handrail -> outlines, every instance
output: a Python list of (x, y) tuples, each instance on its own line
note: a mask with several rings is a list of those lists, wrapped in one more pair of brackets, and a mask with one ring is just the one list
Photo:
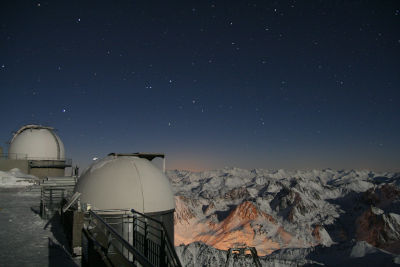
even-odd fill
[(106, 228), (113, 236), (115, 238), (128, 250), (133, 254), (136, 260), (138, 260), (141, 265), (146, 266), (152, 267), (153, 266), (147, 258), (138, 251), (122, 237), (121, 237), (119, 233), (117, 232), (102, 219), (101, 217), (91, 210), (89, 210), (89, 215), (92, 216), (102, 224), (106, 227)]
[(133, 209), (131, 209), (131, 211), (133, 214), (137, 214), (143, 217), (153, 221), (159, 224), (162, 224), (162, 222), (145, 214), (137, 211)]

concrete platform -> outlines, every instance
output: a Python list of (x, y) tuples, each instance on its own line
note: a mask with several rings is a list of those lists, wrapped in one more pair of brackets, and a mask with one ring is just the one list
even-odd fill
[(71, 257), (66, 246), (67, 242), (61, 226), (58, 214), (54, 216), (47, 221), (41, 219), (39, 215), (40, 192), (28, 192), (23, 188), (0, 188), (0, 266), (80, 266), (80, 259)]

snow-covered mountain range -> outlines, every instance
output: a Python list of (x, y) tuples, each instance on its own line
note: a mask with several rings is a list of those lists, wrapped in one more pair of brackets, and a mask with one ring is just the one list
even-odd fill
[[(261, 262), (269, 265), (273, 262), (281, 266), (316, 263), (330, 265), (330, 261), (334, 260), (348, 264), (352, 263), (359, 264), (361, 259), (368, 259), (373, 253), (375, 258), (384, 259), (391, 263), (400, 263), (400, 173), (347, 170), (336, 171), (330, 169), (306, 171), (265, 170), (261, 169), (249, 170), (234, 168), (227, 168), (219, 170), (195, 173), (187, 171), (168, 171), (167, 175), (171, 180), (176, 198), (175, 227), (175, 244), (184, 264), (197, 266), (196, 261), (206, 263), (210, 258), (217, 257), (210, 262), (226, 261), (226, 249), (243, 246), (255, 247), (261, 257)], [(205, 251), (214, 251), (209, 256)], [(342, 255), (338, 258), (331, 255)], [(352, 259), (356, 261), (345, 262)]]

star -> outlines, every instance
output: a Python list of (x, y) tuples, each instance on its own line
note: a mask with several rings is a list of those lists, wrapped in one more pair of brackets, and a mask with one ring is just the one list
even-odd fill
[[(270, 140), (248, 140), (252, 145), (267, 146), (280, 139), (285, 125), (291, 125), (297, 130), (286, 133), (293, 142), (293, 153), (302, 148), (301, 139), (311, 135), (342, 144), (340, 140), (362, 133), (367, 141), (382, 125), (394, 130), (381, 133), (379, 137), (386, 141), (384, 147), (378, 148), (380, 140), (375, 140), (374, 149), (385, 149), (398, 141), (396, 118), (400, 115), (397, 106), (399, 81), (397, 77), (395, 56), (400, 46), (400, 37), (395, 29), (400, 13), (399, 5), (382, 5), (379, 9), (358, 3), (330, 5), (328, 13), (325, 5), (301, 3), (295, 0), (284, 3), (217, 3), (212, 1), (201, 4), (191, 3), (172, 4), (167, 7), (142, 5), (137, 10), (133, 4), (98, 5), (94, 13), (91, 5), (82, 1), (79, 6), (42, 2), (35, 0), (29, 7), (33, 12), (23, 11), (24, 20), (32, 22), (32, 27), (21, 27), (13, 18), (20, 6), (11, 1), (0, 20), (4, 30), (4, 48), (0, 53), (0, 86), (5, 88), (0, 94), (5, 99), (29, 98), (11, 115), (17, 121), (35, 120), (48, 123), (60, 128), (73, 127), (72, 132), (79, 136), (81, 125), (87, 125), (90, 118), (81, 107), (82, 103), (102, 118), (104, 127), (98, 127), (97, 120), (86, 128), (88, 137), (97, 127), (118, 135), (109, 129), (116, 127), (130, 131), (136, 126), (147, 131), (161, 131), (188, 130), (188, 136), (203, 130), (204, 121), (211, 129), (222, 126), (234, 135), (239, 135), (236, 126), (246, 126), (249, 130), (239, 132), (247, 139), (255, 128), (259, 138), (268, 133)], [(136, 113), (150, 108), (164, 111), (163, 116), (151, 117), (151, 124)], [(66, 90), (61, 103), (52, 108), (48, 104), (48, 99)], [(351, 128), (337, 127), (326, 118), (335, 118)], [(126, 139), (116, 146), (135, 147), (133, 141)], [(183, 145), (198, 146), (184, 135)], [(50, 10), (59, 10), (60, 20), (55, 21)], [(3, 110), (12, 110), (12, 101), (5, 101)], [(223, 132), (211, 133), (213, 138), (224, 138)], [(89, 161), (96, 155), (86, 152), (85, 158)], [(103, 16), (111, 9), (117, 16)], [(68, 117), (78, 122), (66, 125)], [(365, 125), (358, 129), (358, 120), (363, 120)], [(348, 111), (355, 110), (355, 116), (346, 116)], [(173, 10), (181, 10), (178, 17), (173, 14)], [(85, 152), (95, 149), (87, 144)], [(170, 136), (161, 136), (167, 144)], [(35, 104), (44, 107), (36, 112)], [(237, 139), (233, 137), (220, 145)], [(336, 112), (336, 106), (340, 106), (342, 111)], [(351, 8), (351, 12), (340, 12)]]

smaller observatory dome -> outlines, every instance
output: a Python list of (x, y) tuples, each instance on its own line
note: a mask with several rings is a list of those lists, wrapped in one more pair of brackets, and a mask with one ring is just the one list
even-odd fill
[(157, 213), (171, 211), (175, 210), (175, 205), (173, 193), (170, 183), (168, 179), (161, 170), (160, 170), (147, 159), (129, 155), (110, 154), (109, 156), (97, 161), (88, 168), (80, 177), (75, 188), (76, 191), (81, 193), (80, 199), (81, 203), (90, 204), (93, 209), (101, 210), (114, 209), (134, 209), (143, 213)]
[(9, 151), (9, 159), (21, 159), (44, 160), (65, 160), (65, 153), (64, 146), (60, 138), (54, 133), (54, 128), (37, 125), (26, 125), (19, 129), (14, 135), (10, 142)]

